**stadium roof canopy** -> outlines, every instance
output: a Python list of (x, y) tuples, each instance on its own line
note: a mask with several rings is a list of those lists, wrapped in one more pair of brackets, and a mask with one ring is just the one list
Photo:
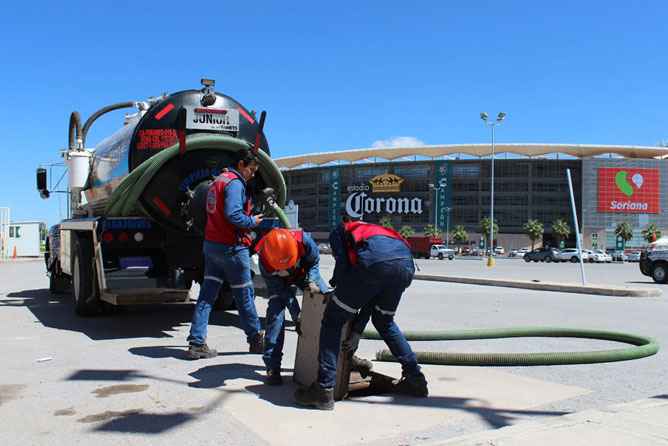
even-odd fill
[[(482, 158), (491, 156), (491, 144), (461, 144), (403, 147), (373, 148), (327, 152), (294, 156), (274, 159), (279, 168), (291, 168), (312, 165), (320, 166), (330, 163), (355, 162), (380, 158), (384, 160), (415, 159), (419, 156), (435, 159), (440, 157), (457, 158), (466, 155)], [(504, 153), (530, 158), (554, 154), (558, 158), (560, 154), (578, 158), (585, 158), (609, 155), (616, 155), (623, 158), (662, 159), (668, 156), (668, 147), (657, 147), (601, 145), (561, 144), (545, 144), (527, 143), (519, 144), (505, 143), (494, 145), (495, 156)]]

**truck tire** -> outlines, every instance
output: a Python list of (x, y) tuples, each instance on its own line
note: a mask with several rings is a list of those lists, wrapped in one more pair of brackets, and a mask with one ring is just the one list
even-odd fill
[(667, 264), (662, 262), (663, 263), (657, 263), (653, 265), (651, 271), (652, 277), (655, 283), (664, 284), (668, 282), (668, 268)]
[(228, 282), (224, 282), (220, 288), (217, 298), (213, 305), (213, 309), (218, 310), (231, 310), (235, 308), (235, 302), (233, 294), (230, 286)]
[(438, 258), (439, 260), (443, 260), (444, 256), (442, 255), (444, 254), (439, 252), (438, 254)]
[(99, 314), (100, 310), (100, 296), (96, 275), (96, 268), (93, 264), (94, 251), (92, 241), (84, 238), (79, 237), (73, 233), (72, 236), (73, 249), (72, 258), (72, 292), (75, 303), (75, 310), (76, 314), (82, 317), (86, 317)]

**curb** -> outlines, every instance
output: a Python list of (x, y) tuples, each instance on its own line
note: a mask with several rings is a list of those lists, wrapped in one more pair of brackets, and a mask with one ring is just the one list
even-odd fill
[(413, 279), (432, 281), (461, 283), (492, 286), (562, 292), (615, 296), (648, 297), (656, 297), (662, 295), (662, 291), (655, 288), (637, 288), (613, 286), (587, 286), (570, 283), (561, 283), (530, 281), (495, 279), (450, 276), (416, 274)]

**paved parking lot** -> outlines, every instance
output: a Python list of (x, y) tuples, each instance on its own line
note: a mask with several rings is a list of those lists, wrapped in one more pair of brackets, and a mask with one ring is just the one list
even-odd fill
[[(208, 342), (220, 351), (218, 358), (193, 362), (185, 360), (185, 347), (192, 309), (191, 305), (133, 307), (121, 315), (82, 319), (75, 316), (69, 295), (51, 296), (41, 261), (0, 263), (0, 335), (3, 366), (0, 370), (0, 444), (48, 444), (69, 442), (99, 444), (154, 444), (158, 442), (189, 444), (363, 444), (381, 445), (437, 443), (463, 435), (634, 401), (668, 393), (667, 360), (663, 350), (650, 358), (616, 363), (539, 367), (460, 367), (427, 365), (424, 369), (429, 382), (430, 397), (422, 400), (393, 396), (373, 396), (340, 402), (332, 413), (297, 408), (292, 401), (293, 386), (289, 378), (294, 361), (297, 334), (288, 329), (284, 362), (288, 382), (278, 389), (264, 386), (262, 361), (259, 355), (249, 355), (235, 312), (213, 314)], [(650, 336), (668, 346), (668, 299), (664, 296), (646, 298), (602, 296), (522, 290), (475, 285), (415, 281), (403, 298), (396, 320), (403, 330), (447, 330), (525, 326), (560, 326), (630, 332)], [(498, 259), (494, 268), (486, 267), (482, 260), (418, 260), (421, 273), (574, 282), (581, 281), (579, 264), (526, 264), (520, 260)], [(415, 350), (485, 352), (572, 351), (621, 347), (618, 343), (581, 339), (534, 338), (516, 339), (412, 343)], [(588, 283), (658, 287), (638, 272), (637, 264), (585, 265)], [(358, 354), (372, 358), (383, 342), (363, 340)], [(374, 361), (374, 369), (393, 377), (400, 373), (398, 364)], [(331, 256), (322, 257), (322, 276), (331, 276)], [(265, 300), (257, 300), (259, 314), (265, 312)]]

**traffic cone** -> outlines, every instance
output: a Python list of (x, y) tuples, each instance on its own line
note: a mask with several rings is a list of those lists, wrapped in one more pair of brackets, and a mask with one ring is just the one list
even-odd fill
[(13, 255), (13, 259), (17, 259), (17, 249), (15, 245)]

